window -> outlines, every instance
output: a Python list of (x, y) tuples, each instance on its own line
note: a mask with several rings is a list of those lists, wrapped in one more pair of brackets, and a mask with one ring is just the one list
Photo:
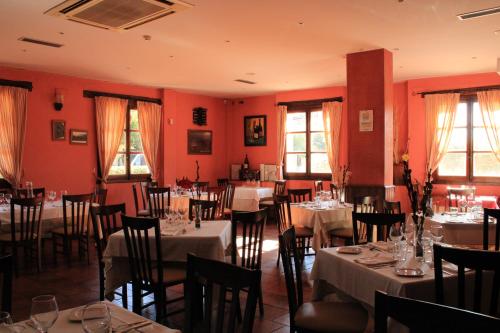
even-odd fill
[(138, 111), (130, 107), (131, 102), (129, 105), (126, 122), (119, 149), (111, 168), (109, 178), (111, 180), (120, 180), (141, 179), (146, 178), (150, 175), (150, 171), (145, 159), (139, 131), (138, 118)]
[(326, 145), (323, 122), (323, 113), (319, 106), (308, 108), (301, 108), (301, 110), (292, 110), (287, 112), (287, 117), (286, 126), (287, 130), (286, 139), (285, 164), (285, 177), (289, 179), (316, 179), (320, 178), (331, 179), (331, 171), (326, 150)]
[(450, 141), (448, 151), (440, 163), (437, 172), (437, 177), (438, 181), (454, 183), (475, 183), (500, 182), (500, 163), (496, 158), (490, 146), (480, 111), (479, 104), (475, 95), (462, 96), (462, 97), (457, 109), (454, 127)]

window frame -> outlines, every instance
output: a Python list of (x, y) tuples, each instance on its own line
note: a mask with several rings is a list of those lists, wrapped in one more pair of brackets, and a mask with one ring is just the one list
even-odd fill
[(467, 105), (467, 123), (466, 130), (467, 128), (466, 158), (466, 176), (439, 176), (437, 168), (433, 174), (433, 178), (437, 184), (450, 184), (457, 185), (455, 184), (472, 185), (478, 184), (487, 185), (496, 185), (500, 184), (500, 177), (479, 177), (473, 175), (473, 157), (474, 153), (480, 153), (485, 151), (474, 151), (473, 132), (474, 125), (473, 120), (473, 104), (478, 101), (476, 93), (470, 93), (466, 94), (461, 94), (460, 99), (460, 103), (465, 102)]
[[(286, 147), (286, 138), (285, 141), (285, 151), (283, 159), (284, 173), (284, 179), (291, 180), (331, 180), (332, 174), (330, 173), (311, 173), (311, 149), (310, 145), (311, 137), (310, 139), (311, 133), (316, 133), (320, 131), (311, 131), (310, 127), (311, 117), (311, 113), (317, 111), (322, 111), (322, 102), (316, 103), (294, 103), (288, 106), (287, 110), (287, 114), (292, 113), (298, 113), (305, 112), (306, 116), (306, 153), (306, 173), (292, 173), (286, 172), (286, 157), (288, 153)], [(303, 154), (303, 152), (297, 152), (297, 154)], [(292, 152), (289, 154), (293, 154), (296, 152)], [(295, 132), (298, 133), (305, 133), (303, 132)]]

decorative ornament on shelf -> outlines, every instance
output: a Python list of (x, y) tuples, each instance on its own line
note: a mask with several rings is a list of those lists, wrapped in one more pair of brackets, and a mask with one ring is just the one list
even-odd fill
[(352, 173), (350, 170), (350, 165), (348, 164), (346, 165), (341, 165), (334, 174), (334, 178), (333, 180), (336, 186), (339, 193), (339, 199), (340, 203), (344, 203), (345, 201), (345, 190), (350, 180)]

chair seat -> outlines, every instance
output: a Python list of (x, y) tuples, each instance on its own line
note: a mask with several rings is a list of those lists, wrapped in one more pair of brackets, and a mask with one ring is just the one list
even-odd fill
[[(52, 234), (60, 235), (63, 236), (65, 235), (64, 231), (64, 227), (59, 227), (51, 230)], [(71, 227), (68, 227), (67, 230), (68, 234), (70, 237), (73, 236), (73, 235)], [(85, 230), (83, 234), (86, 235), (86, 234)], [(75, 236), (77, 236), (76, 233)]]
[(353, 236), (353, 229), (351, 228), (339, 228), (341, 229), (336, 229), (332, 230), (329, 232), (331, 237), (348, 238), (352, 238)]
[(335, 302), (311, 302), (304, 303), (300, 306), (295, 315), (295, 326), (309, 331), (320, 332), (351, 333), (354, 332), (364, 332), (368, 319), (368, 313), (359, 303)]
[(137, 212), (137, 216), (141, 216), (146, 217), (150, 216), (150, 211), (148, 210), (140, 210)]
[(270, 207), (274, 206), (274, 202), (271, 200), (263, 200), (265, 201), (260, 201), (259, 204), (260, 207)]
[[(163, 283), (166, 284), (174, 284), (183, 282), (186, 278), (186, 271), (184, 268), (176, 267), (164, 267), (163, 270)], [(157, 270), (153, 269), (152, 273), (153, 281), (157, 283)]]
[(294, 225), (295, 229), (297, 239), (298, 238), (302, 238), (307, 237), (305, 238), (313, 237), (313, 230), (310, 228)]
[[(0, 235), (0, 241), (3, 242), (11, 242), (12, 240), (11, 233), (3, 233), (1, 234)], [(21, 237), (21, 233), (17, 232), (15, 234), (15, 239), (16, 241), (20, 241)], [(35, 240), (37, 238), (37, 234), (36, 233), (33, 236)]]

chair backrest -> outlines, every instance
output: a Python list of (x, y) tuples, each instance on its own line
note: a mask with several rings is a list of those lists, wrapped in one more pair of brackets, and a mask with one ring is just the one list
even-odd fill
[(285, 194), (286, 184), (286, 180), (276, 180), (274, 186), (274, 192), (272, 192), (276, 195), (281, 195)]
[(292, 225), (291, 214), (290, 201), (288, 195), (273, 195), (274, 206), (275, 212), (275, 218), (279, 234), (283, 233), (286, 230)]
[[(220, 261), (205, 259), (188, 253), (187, 268), (187, 280), (185, 286), (185, 316), (183, 333), (205, 332), (237, 332), (248, 333), (252, 331), (261, 280), (261, 271), (248, 269)], [(237, 327), (237, 314), (240, 310), (239, 293), (244, 289), (248, 291), (241, 327)], [(230, 309), (226, 312), (226, 296), (228, 292), (231, 294)], [(224, 318), (227, 312), (229, 317)]]
[(384, 205), (383, 210), (384, 208), (384, 213), (391, 214), (400, 214), (401, 212), (401, 205), (399, 201), (395, 202), (391, 201), (388, 201), (384, 200)]
[(312, 199), (312, 190), (310, 189), (288, 189), (288, 193), (291, 202), (296, 203), (306, 201), (311, 201)]
[[(153, 287), (156, 283), (160, 286), (163, 282), (163, 265), (161, 247), (161, 237), (158, 217), (146, 218), (121, 215), (122, 223), (124, 231), (132, 280), (143, 288), (148, 288)], [(151, 243), (151, 237), (154, 237), (154, 241)]]
[(12, 255), (8, 255), (0, 257), (0, 292), (0, 311), (11, 312), (12, 306), (12, 291), (13, 269), (13, 262)]
[(207, 192), (207, 199), (210, 201), (215, 201), (217, 202), (217, 206), (215, 216), (218, 219), (222, 217), (223, 213), (223, 199), (226, 188), (224, 187), (208, 187)]
[(125, 202), (120, 204), (110, 205), (92, 206), (91, 209), (92, 227), (93, 225), (94, 238), (97, 250), (99, 265), (103, 265), (102, 258), (103, 260), (103, 253), (107, 245), (110, 235), (122, 229), (121, 216), (126, 214)]
[[(90, 209), (92, 201), (93, 194), (89, 193), (90, 194), (67, 195), (63, 195), (63, 211), (64, 231), (66, 238), (69, 234), (77, 236), (83, 236), (87, 229), (89, 224)], [(69, 231), (68, 228), (72, 228)]]
[(323, 191), (323, 181), (321, 180), (316, 180), (315, 182), (314, 180), (314, 185), (315, 193), (322, 191)]
[[(44, 199), (41, 197), (36, 197), (32, 198), (12, 198), (10, 203), (11, 207), (11, 238), (12, 242), (32, 242), (37, 239), (37, 236), (41, 238), (41, 219), (43, 212)], [(16, 237), (16, 233), (20, 235)]]
[(279, 249), (282, 260), (284, 272), (287, 291), (290, 319), (290, 325), (293, 329), (295, 325), (294, 319), (296, 311), (303, 303), (302, 276), (302, 266), (300, 262), (300, 256), (297, 247), (297, 242), (294, 226), (285, 231), (279, 235)]
[[(475, 271), (473, 302), (473, 311), (485, 313), (498, 317), (498, 302), (500, 286), (500, 252), (446, 247), (434, 243), (435, 292), (436, 290), (436, 302), (445, 305), (442, 262), (443, 260), (456, 265), (458, 268), (458, 281), (457, 285), (458, 303), (458, 307), (463, 309), (467, 308), (466, 298), (465, 267)], [(486, 311), (482, 311), (481, 307), (482, 303), (483, 275), (483, 271), (489, 271), (493, 273), (493, 285), (491, 288), (491, 297), (489, 307)]]
[(229, 183), (229, 179), (227, 178), (221, 178), (217, 179), (217, 186), (220, 187), (226, 187)]
[[(20, 198), (27, 198), (28, 196), (28, 189), (26, 188), (20, 188), (15, 190), (15, 195)], [(34, 197), (40, 197), (44, 198), (45, 196), (45, 188), (43, 187), (39, 188), (33, 188), (33, 193)]]
[(388, 295), (380, 291), (375, 291), (375, 333), (388, 333), (388, 318), (392, 318), (409, 329), (410, 332), (432, 332), (455, 333), (482, 332), (500, 332), (500, 319), (482, 314), (442, 305), (418, 300)]
[(149, 201), (148, 190), (150, 188), (154, 188), (158, 187), (158, 182), (156, 181), (143, 181), (139, 183), (140, 185), (142, 206), (144, 210), (148, 208)]
[(483, 250), (489, 250), (489, 233), (490, 217), (496, 220), (495, 227), (495, 251), (499, 251), (500, 247), (500, 209), (490, 209), (486, 208), (484, 209), (483, 232)]
[(448, 202), (448, 207), (458, 207), (458, 201), (463, 199), (468, 200), (474, 200), (475, 198), (476, 189), (474, 188), (449, 188), (448, 190), (448, 194), (447, 198)]
[[(232, 236), (231, 263), (250, 269), (260, 269), (262, 257), (263, 234), (267, 219), (268, 212), (266, 207), (258, 211), (252, 212), (248, 212), (236, 211), (232, 212), (232, 217), (231, 221), (232, 225)], [(240, 251), (240, 260), (238, 260), (237, 252)], [(238, 236), (238, 230), (240, 230), (240, 234)]]
[(225, 208), (232, 209), (234, 197), (235, 190), (235, 186), (234, 185), (229, 183), (226, 187), (225, 190), (224, 195), (222, 200), (223, 204), (223, 209)]
[(182, 179), (176, 179), (176, 185), (186, 190), (188, 190), (192, 189), (193, 185), (193, 182), (188, 179), (187, 177), (183, 177)]
[(366, 238), (367, 242), (373, 242), (373, 226), (377, 226), (377, 240), (386, 240), (388, 235), (389, 228), (392, 224), (405, 222), (405, 214), (370, 213), (357, 213), (353, 211), (352, 213), (353, 233), (353, 240), (355, 245), (360, 243), (360, 239)]
[(107, 193), (108, 191), (107, 189), (97, 188), (94, 192), (93, 194), (92, 203), (95, 203), (102, 206), (106, 204)]
[(362, 213), (374, 213), (376, 212), (377, 202), (377, 197), (373, 196), (359, 196), (354, 199), (354, 203), (353, 212)]
[(193, 184), (197, 191), (202, 192), (206, 192), (208, 191), (209, 183), (210, 182), (200, 181), (195, 181)]
[(330, 190), (332, 198), (332, 199), (337, 200), (339, 199), (339, 195), (338, 188), (335, 184), (331, 183), (330, 184)]
[(136, 184), (132, 184), (132, 188), (134, 203), (134, 205), (136, 212), (137, 215), (138, 213), (141, 208), (139, 206), (139, 200), (137, 191), (137, 187)]
[(168, 214), (170, 205), (170, 187), (148, 187), (147, 192), (149, 203), (150, 215), (153, 217), (158, 217), (163, 218)]
[(217, 201), (201, 200), (190, 198), (189, 201), (189, 206), (188, 217), (190, 220), (194, 220), (195, 216), (194, 206), (198, 204), (201, 205), (201, 212), (200, 219), (203, 220), (213, 220), (215, 219), (215, 215), (217, 208)]

